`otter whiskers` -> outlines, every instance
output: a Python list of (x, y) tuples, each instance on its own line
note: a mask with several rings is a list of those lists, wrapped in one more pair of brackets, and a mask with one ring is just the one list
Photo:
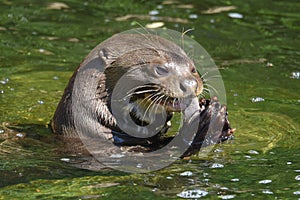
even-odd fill
[[(154, 93), (159, 91), (160, 90), (159, 88), (154, 86), (155, 85), (141, 85), (143, 86), (138, 86), (133, 88), (127, 92), (127, 95), (126, 95), (119, 100), (119, 101), (126, 100), (128, 98), (130, 98), (134, 96), (135, 95), (137, 95), (149, 93), (155, 92)], [(143, 89), (141, 88), (145, 88), (145, 90), (137, 90), (139, 89)], [(152, 87), (153, 89), (150, 88)]]
[[(149, 110), (149, 114), (151, 114), (155, 106), (156, 107), (159, 105), (155, 105), (158, 100), (162, 97), (162, 93), (158, 93), (156, 94), (151, 95), (151, 96), (150, 98), (149, 97), (147, 101), (151, 100), (152, 102), (148, 105), (146, 109), (142, 118), (142, 121), (145, 121), (146, 116)], [(152, 97), (156, 97), (152, 100), (151, 99)]]
[(216, 89), (211, 85), (207, 83), (204, 83), (203, 85), (205, 88), (205, 86), (209, 88), (209, 90), (208, 88), (209, 93), (211, 88), (216, 94), (217, 95), (219, 95), (219, 92), (216, 90), (218, 89)]

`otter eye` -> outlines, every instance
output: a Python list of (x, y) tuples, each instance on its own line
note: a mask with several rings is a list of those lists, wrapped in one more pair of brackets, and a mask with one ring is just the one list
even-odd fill
[(197, 71), (195, 67), (192, 67), (191, 70), (192, 73), (197, 73)]
[(162, 76), (163, 75), (169, 74), (167, 73), (170, 71), (167, 71), (169, 70), (160, 66), (157, 66), (155, 69), (155, 71), (157, 74)]

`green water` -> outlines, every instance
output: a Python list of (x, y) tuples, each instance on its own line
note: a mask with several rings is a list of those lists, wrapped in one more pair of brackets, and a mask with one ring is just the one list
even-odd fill
[[(200, 199), (300, 199), (300, 80), (292, 75), (300, 72), (299, 56), (300, 3), (292, 0), (288, 1), (255, 0), (247, 2), (235, 0), (195, 1), (162, 1), (146, 1), (124, 0), (119, 3), (115, 1), (63, 1), (69, 8), (59, 9), (49, 9), (50, 2), (33, 0), (25, 1), (0, 0), (0, 169), (0, 199), (174, 199), (181, 199), (180, 194), (185, 191), (193, 191), (194, 196), (199, 190), (209, 193)], [(74, 168), (59, 159), (63, 158), (56, 151), (57, 146), (47, 126), (66, 85), (75, 68), (94, 46), (114, 34), (154, 22), (149, 18), (140, 18), (147, 15), (152, 10), (159, 10), (159, 16), (170, 17), (157, 20), (165, 22), (165, 27), (179, 31), (193, 28), (189, 35), (199, 42), (210, 54), (220, 68), (227, 93), (227, 102), (232, 126), (237, 128), (235, 139), (225, 144), (217, 145), (208, 158), (204, 160), (195, 156), (187, 160), (182, 160), (162, 170), (146, 174), (129, 174), (109, 170), (94, 172)], [(204, 14), (209, 8), (236, 6), (235, 10), (219, 12), (212, 14)], [(128, 14), (133, 14), (141, 16), (122, 21), (115, 20)], [(242, 19), (228, 17), (231, 12), (242, 14)], [(253, 103), (251, 98), (261, 97), (265, 101)], [(181, 173), (191, 171), (188, 177)]]

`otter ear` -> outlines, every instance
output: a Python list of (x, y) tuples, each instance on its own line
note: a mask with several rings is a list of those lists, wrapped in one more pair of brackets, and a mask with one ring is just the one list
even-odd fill
[(100, 49), (98, 53), (99, 58), (103, 60), (105, 63), (107, 65), (111, 64), (115, 59), (112, 55), (112, 54), (108, 49), (102, 48), (104, 49)]

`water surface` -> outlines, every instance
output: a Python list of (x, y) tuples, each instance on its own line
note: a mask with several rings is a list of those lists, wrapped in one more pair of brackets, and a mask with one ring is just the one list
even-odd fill
[[(125, 0), (120, 3), (108, 1), (81, 1), (69, 0), (59, 4), (43, 1), (12, 1), (2, 0), (0, 4), (0, 137), (0, 199), (47, 199), (51, 198), (72, 199), (96, 198), (107, 199), (179, 199), (183, 198), (220, 199), (300, 199), (300, 110), (299, 57), (299, 44), (300, 4), (296, 1), (286, 1), (256, 0), (248, 2), (234, 0), (230, 1), (143, 1)], [(116, 33), (141, 26), (154, 25), (153, 22), (164, 22), (163, 27), (179, 31), (193, 29), (189, 34), (206, 49), (219, 67), (226, 87), (228, 107), (232, 126), (237, 128), (235, 139), (224, 144), (217, 145), (207, 159), (200, 159), (196, 156), (186, 160), (182, 160), (165, 169), (147, 174), (130, 174), (108, 170), (94, 172), (75, 168), (62, 161), (56, 150), (57, 145), (51, 134), (48, 125), (70, 76), (81, 61), (97, 44)]]

